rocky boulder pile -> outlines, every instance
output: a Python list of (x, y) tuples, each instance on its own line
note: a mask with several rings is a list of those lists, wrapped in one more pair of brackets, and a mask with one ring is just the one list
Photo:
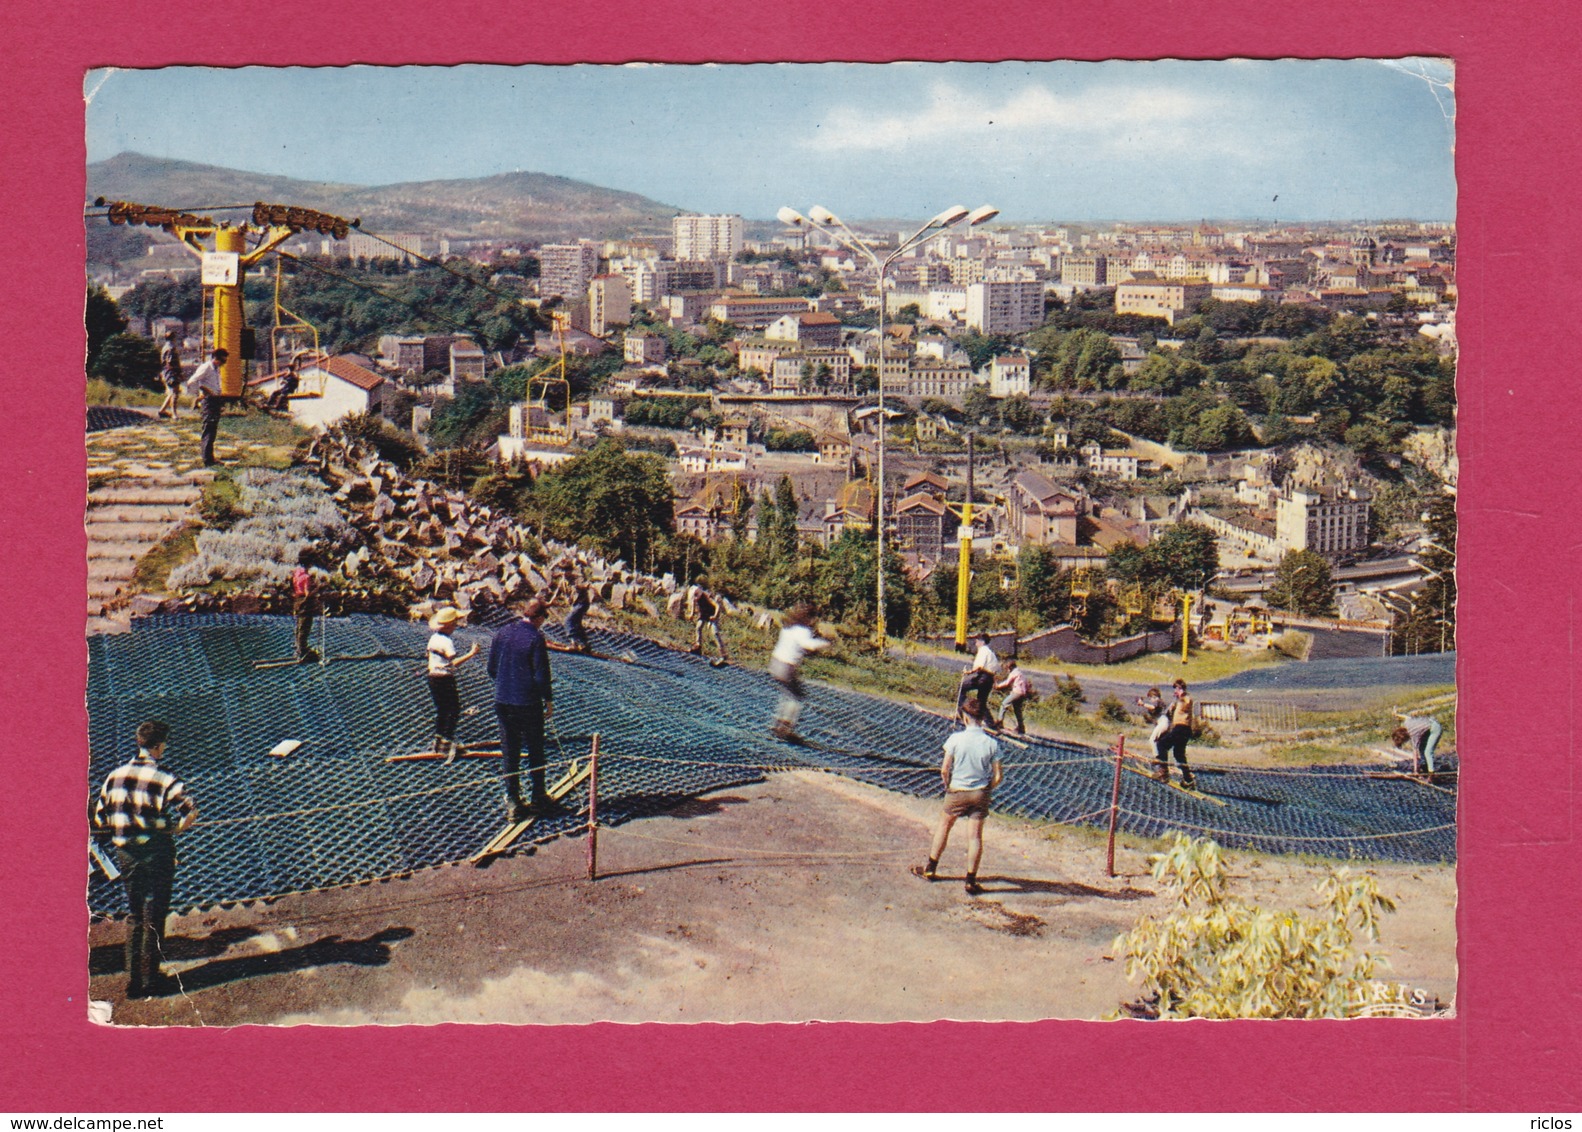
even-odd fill
[(525, 600), (548, 585), (554, 568), (570, 564), (609, 607), (657, 615), (652, 597), (674, 592), (673, 580), (657, 580), (574, 547), (549, 539), (459, 492), (405, 474), (364, 441), (329, 432), (316, 437), (307, 448), (306, 461), (330, 485), (335, 501), (360, 537), (358, 546), (333, 565), (353, 587), (360, 578), (402, 583), (412, 594), (411, 617), (425, 617), (440, 604), (452, 604), (465, 613)]

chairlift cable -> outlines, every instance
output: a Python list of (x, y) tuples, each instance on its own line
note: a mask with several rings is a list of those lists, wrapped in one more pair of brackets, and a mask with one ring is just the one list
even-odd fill
[(462, 272), (456, 270), (439, 260), (424, 256), (369, 231), (365, 228), (359, 227), (359, 232), (390, 247), (398, 250), (416, 260), (438, 268), (472, 285), (509, 302), (515, 306), (521, 304), (521, 296), (512, 295), (494, 288)]
[(350, 284), (373, 295), (403, 306), (421, 315), (444, 323), (471, 336), (475, 335), (488, 347), (488, 337), (480, 329), (467, 326), (448, 317), (426, 309), (422, 305), (397, 297), (345, 274), (323, 266), (309, 259), (282, 251), (275, 253), (282, 258)]

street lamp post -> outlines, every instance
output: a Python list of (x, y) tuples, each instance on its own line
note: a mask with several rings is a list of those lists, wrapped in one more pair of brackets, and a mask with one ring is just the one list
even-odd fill
[(1447, 599), (1449, 590), (1444, 581), (1444, 573), (1430, 570), (1420, 562), (1415, 559), (1408, 559), (1409, 564), (1421, 570), (1427, 577), (1440, 582), (1439, 615), (1438, 620), (1441, 627), (1441, 653), (1446, 652), (1448, 619)]
[(943, 231), (963, 221), (970, 227), (984, 223), (998, 215), (999, 209), (986, 205), (970, 211), (963, 206), (957, 205), (940, 212), (914, 233), (899, 243), (894, 251), (882, 258), (837, 216), (822, 206), (814, 205), (806, 216), (788, 207), (779, 208), (777, 218), (784, 224), (822, 231), (847, 248), (866, 257), (875, 268), (878, 303), (877, 325), (879, 346), (877, 460), (875, 518), (877, 535), (876, 554), (876, 646), (882, 656), (887, 642), (885, 568), (884, 468), (887, 421), (885, 402), (885, 342), (884, 327), (885, 305), (884, 279), (889, 266), (907, 251), (915, 249), (925, 236)]
[[(1385, 656), (1394, 656), (1393, 640), (1396, 624), (1404, 614), (1409, 618), (1410, 610), (1410, 602), (1400, 595), (1387, 590), (1382, 590), (1377, 593), (1379, 598), (1389, 611), (1390, 615), (1390, 625), (1385, 635)], [(1399, 601), (1405, 608), (1395, 605)], [(1405, 646), (1403, 641), (1403, 656), (1405, 652)]]

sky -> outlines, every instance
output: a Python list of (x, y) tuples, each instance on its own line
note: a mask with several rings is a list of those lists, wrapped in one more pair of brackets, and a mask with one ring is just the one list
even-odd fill
[(779, 207), (821, 205), (846, 218), (926, 218), (951, 205), (995, 204), (1004, 221), (1262, 219), (1454, 219), (1454, 97), (1448, 60), (1137, 61), (1133, 62), (384, 67), (96, 70), (84, 77), (88, 161), (128, 151), (309, 180), (375, 185), (532, 170), (640, 194), (680, 209), (771, 219)]

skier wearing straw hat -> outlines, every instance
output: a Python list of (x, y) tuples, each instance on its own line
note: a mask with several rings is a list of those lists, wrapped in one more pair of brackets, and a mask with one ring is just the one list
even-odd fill
[(452, 637), (461, 615), (457, 609), (446, 606), (435, 612), (429, 622), (432, 633), (427, 645), (427, 671), (429, 688), (436, 712), (434, 752), (445, 756), (446, 763), (451, 763), (462, 750), (455, 744), (455, 733), (461, 710), (454, 669), (479, 654), (480, 646), (476, 641), (467, 652), (458, 655)]

